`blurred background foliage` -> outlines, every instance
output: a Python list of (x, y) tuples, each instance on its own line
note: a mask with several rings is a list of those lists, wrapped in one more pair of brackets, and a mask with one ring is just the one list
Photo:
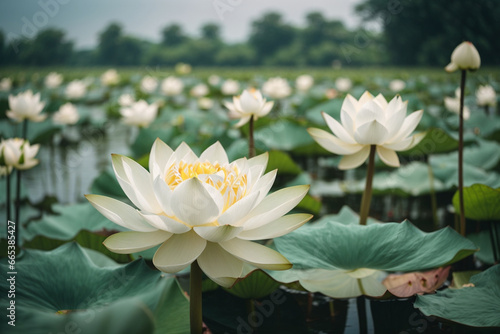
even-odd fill
[(220, 26), (216, 23), (207, 23), (202, 26), (198, 36), (189, 36), (180, 24), (172, 23), (162, 28), (157, 42), (146, 40), (126, 34), (121, 23), (111, 23), (98, 35), (98, 46), (94, 49), (77, 50), (63, 30), (48, 28), (39, 32), (35, 38), (7, 40), (4, 32), (0, 31), (0, 65), (47, 66), (55, 65), (80, 66), (170, 66), (182, 62), (197, 66), (226, 66), (230, 67), (255, 66), (378, 66), (382, 65), (401, 66), (442, 66), (448, 62), (451, 51), (463, 40), (472, 40), (478, 50), (484, 65), (495, 65), (500, 63), (500, 44), (496, 42), (500, 27), (500, 4), (497, 0), (457, 1), (366, 0), (356, 6), (356, 13), (364, 20), (364, 27), (373, 22), (382, 29), (347, 28), (342, 21), (328, 19), (320, 12), (307, 13), (304, 27), (292, 26), (279, 12), (269, 12), (252, 22), (250, 35), (244, 43), (228, 43), (222, 39)]

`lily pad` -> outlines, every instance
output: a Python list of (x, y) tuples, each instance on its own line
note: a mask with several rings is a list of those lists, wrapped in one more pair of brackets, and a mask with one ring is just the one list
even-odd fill
[(458, 149), (458, 141), (448, 134), (447, 132), (440, 128), (430, 128), (426, 133), (425, 137), (415, 146), (412, 149), (398, 153), (403, 156), (407, 156), (411, 158), (421, 157), (427, 155), (448, 152)]
[(267, 167), (266, 172), (271, 171), (275, 169), (278, 169), (279, 174), (290, 174), (294, 175), (301, 174), (302, 170), (292, 159), (289, 154), (281, 151), (269, 151), (269, 161)]
[(479, 274), (472, 276), (470, 280), (471, 286), (458, 289), (448, 289), (438, 292), (434, 295), (417, 296), (415, 307), (420, 309), (425, 315), (431, 315), (450, 320), (458, 323), (476, 327), (500, 327), (500, 319), (499, 315), (500, 305), (500, 265), (496, 265)]
[[(483, 184), (475, 184), (469, 187), (464, 187), (463, 191), (464, 201), (464, 209), (466, 218), (477, 220), (483, 220), (487, 221), (494, 220), (500, 220), (500, 188), (494, 189)], [(459, 196), (458, 190), (453, 197), (453, 205), (455, 209), (455, 212), (460, 213)]]
[(473, 255), (477, 258), (477, 259), (486, 264), (492, 265), (495, 261), (494, 256), (491, 240), (490, 233), (488, 230), (484, 230), (477, 233), (467, 234), (467, 238), (473, 242), (479, 247), (479, 251)]
[(247, 299), (258, 299), (263, 298), (267, 296), (277, 289), (278, 289), (280, 284), (278, 283), (267, 274), (261, 270), (256, 270), (238, 282), (229, 289), (228, 288), (224, 288), (227, 292), (240, 298)]
[(287, 120), (281, 120), (275, 122), (264, 128), (259, 129), (255, 133), (255, 140), (263, 142), (269, 149), (290, 151), (296, 148), (310, 144), (314, 142), (311, 136), (307, 132), (305, 127), (303, 126)]
[[(44, 333), (65, 331), (70, 326), (85, 333), (107, 334), (132, 333), (183, 333), (189, 331), (188, 302), (174, 277), (170, 277), (149, 268), (142, 259), (125, 265), (113, 267), (99, 267), (77, 243), (68, 243), (54, 250), (47, 252), (35, 250), (27, 250), (17, 259), (16, 266), (17, 273), (15, 283), (16, 324), (15, 329), (18, 333)], [(0, 282), (0, 291), (5, 297), (10, 289), (7, 279)], [(11, 332), (12, 328), (4, 320), (0, 326), (3, 332)], [(2, 272), (8, 272), (8, 264), (5, 258), (0, 264)], [(9, 302), (6, 297), (0, 303), (4, 311)]]
[(298, 269), (338, 269), (353, 270), (365, 268), (389, 271), (399, 271), (406, 272), (427, 270), (451, 264), (476, 252), (477, 248), (471, 241), (461, 236), (455, 231), (449, 227), (430, 233), (423, 232), (406, 220), (402, 223), (385, 223), (362, 226), (355, 224), (344, 224), (333, 221), (320, 224), (314, 224), (307, 225), (289, 234), (275, 239), (274, 241), (279, 252), (286, 256), (294, 265)]

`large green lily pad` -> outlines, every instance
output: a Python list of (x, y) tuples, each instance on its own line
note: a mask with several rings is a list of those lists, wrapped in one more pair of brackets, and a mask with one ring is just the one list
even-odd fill
[(275, 239), (276, 248), (291, 261), (296, 269), (338, 269), (353, 270), (365, 268), (389, 271), (401, 271), (405, 272), (426, 270), (448, 265), (474, 253), (478, 249), (471, 241), (461, 236), (449, 227), (430, 233), (423, 232), (406, 220), (402, 223), (387, 223), (362, 226), (354, 224), (344, 224), (332, 221), (321, 224), (314, 224), (307, 225), (287, 235)]
[(279, 120), (265, 127), (255, 131), (255, 140), (263, 142), (270, 149), (290, 151), (296, 148), (308, 145), (314, 142), (311, 136), (307, 132), (305, 126), (286, 120)]
[[(82, 333), (108, 334), (135, 333), (186, 333), (189, 329), (188, 303), (175, 278), (150, 269), (143, 260), (138, 260), (126, 265), (110, 266), (101, 260), (95, 260), (95, 253), (91, 259), (77, 243), (68, 243), (54, 250), (47, 252), (35, 250), (27, 250), (17, 258), (15, 267), (17, 274), (15, 278), (16, 333), (35, 333), (63, 332), (70, 326), (75, 329), (80, 329)], [(0, 291), (6, 297), (10, 287), (7, 280), (1, 280)], [(12, 333), (12, 328), (3, 320), (0, 326), (3, 332)], [(0, 264), (1, 272), (9, 272), (7, 259), (3, 259)], [(10, 301), (2, 297), (1, 306), (4, 311)]]
[(438, 291), (435, 295), (430, 295), (418, 296), (414, 305), (427, 315), (431, 315), (450, 320), (458, 323), (476, 327), (500, 327), (500, 265), (496, 265), (481, 273), (471, 277), (470, 282), (474, 286), (465, 287), (458, 289), (447, 289), (442, 291)]
[(447, 132), (440, 128), (432, 128), (427, 131), (425, 136), (416, 146), (409, 150), (398, 153), (404, 156), (408, 156), (410, 159), (420, 157), (427, 155), (448, 152), (454, 150), (458, 147), (458, 141), (449, 135)]
[[(475, 184), (469, 187), (464, 187), (463, 191), (464, 201), (464, 209), (466, 218), (477, 220), (483, 220), (487, 221), (494, 220), (500, 220), (500, 188), (494, 189), (483, 184)], [(453, 204), (456, 212), (460, 214), (459, 195), (458, 190), (453, 197)]]

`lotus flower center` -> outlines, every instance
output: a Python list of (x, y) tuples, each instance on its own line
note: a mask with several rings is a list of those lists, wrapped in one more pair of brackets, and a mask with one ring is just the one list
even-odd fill
[(247, 175), (241, 173), (239, 168), (235, 164), (227, 166), (222, 166), (218, 163), (205, 162), (187, 163), (182, 161), (178, 164), (174, 164), (170, 166), (166, 174), (165, 181), (172, 191), (181, 183), (186, 180), (196, 177), (201, 181), (215, 188), (222, 196), (224, 200), (224, 204), (223, 213), (231, 206), (246, 195), (247, 191)]

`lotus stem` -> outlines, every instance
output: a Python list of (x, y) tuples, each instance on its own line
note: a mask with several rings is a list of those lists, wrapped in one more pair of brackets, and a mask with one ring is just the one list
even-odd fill
[(460, 232), (462, 236), (465, 236), (466, 232), (465, 213), (464, 209), (463, 188), (463, 123), (464, 121), (463, 116), (464, 98), (465, 88), (466, 74), (466, 70), (461, 70), (461, 77), (460, 92), (461, 90), (460, 99), (459, 126), (459, 131), (458, 164), (458, 186), (459, 194), (460, 216)]
[(434, 176), (431, 164), (430, 164), (428, 155), (427, 157), (426, 155), (426, 161), (427, 163), (429, 180), (431, 203), (432, 211), (432, 215), (435, 228), (438, 229), (439, 227), (439, 223), (437, 213), (437, 199), (435, 190), (434, 185)]
[[(6, 166), (7, 170), (6, 179), (6, 213), (7, 223), (11, 218), (11, 191), (10, 180), (11, 176), (9, 172), (8, 166)], [(8, 227), (8, 222), (7, 225)]]
[[(21, 179), (22, 173), (20, 169), (17, 169), (16, 176), (17, 174), (16, 181), (16, 189), (15, 212), (15, 222), (17, 223), (16, 236), (16, 240), (16, 247), (19, 241), (19, 237), (21, 227), (20, 216), (20, 208), (21, 204), (20, 201), (21, 193), (20, 195), (21, 189)], [(27, 141), (27, 136), (28, 120), (24, 119), (22, 127), (22, 138)]]
[(369, 213), (372, 194), (372, 184), (374, 172), (375, 158), (376, 145), (371, 145), (370, 150), (367, 173), (366, 179), (365, 190), (362, 196), (361, 206), (360, 211), (360, 225), (366, 225)]
[(365, 334), (368, 332), (367, 329), (367, 318), (366, 309), (365, 296), (360, 296), (356, 298), (359, 328), (359, 333), (361, 334)]
[[(496, 227), (494, 227), (495, 222), (489, 222), (490, 241), (491, 243), (493, 256), (494, 258), (494, 264), (498, 263), (499, 257), (498, 259), (497, 249), (497, 245), (499, 241), (495, 232), (496, 232)], [(495, 238), (497, 239), (496, 241), (495, 243)]]
[(202, 312), (202, 271), (196, 260), (191, 264), (190, 283), (190, 324), (191, 334), (201, 334), (203, 329)]
[(252, 115), (249, 122), (249, 143), (248, 141), (249, 149), (249, 158), (251, 158), (255, 156), (256, 154), (254, 140), (254, 115)]

